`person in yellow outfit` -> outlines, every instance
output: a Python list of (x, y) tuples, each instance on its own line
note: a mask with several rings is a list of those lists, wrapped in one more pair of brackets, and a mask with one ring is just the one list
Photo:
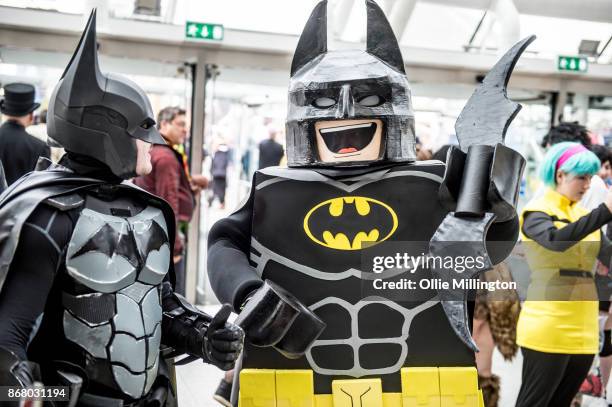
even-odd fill
[(600, 163), (597, 156), (578, 143), (564, 142), (552, 146), (544, 158), (540, 175), (547, 188), (545, 194), (528, 203), (520, 216), (521, 232), (528, 263), (532, 272), (527, 297), (520, 314), (517, 329), (517, 342), (521, 347), (523, 357), (522, 382), (516, 405), (521, 407), (532, 406), (569, 406), (581, 383), (586, 376), (599, 346), (598, 323), (598, 303), (592, 271), (598, 257), (603, 264), (610, 264), (609, 243), (601, 235), (600, 228), (612, 220), (612, 192), (608, 193), (604, 203), (590, 212), (578, 203), (589, 187), (591, 176), (599, 171)]

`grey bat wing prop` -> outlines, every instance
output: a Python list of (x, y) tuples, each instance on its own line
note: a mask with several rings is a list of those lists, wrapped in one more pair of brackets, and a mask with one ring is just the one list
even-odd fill
[(494, 146), (498, 143), (503, 143), (507, 129), (512, 121), (521, 109), (521, 105), (507, 98), (507, 85), (514, 68), (522, 53), (536, 37), (532, 35), (515, 44), (496, 64), (488, 73), (482, 82), (472, 95), (456, 121), (455, 129), (461, 150), (466, 153), (469, 146), (476, 144)]
[[(496, 219), (496, 215), (486, 210), (486, 198), (494, 152), (508, 148), (502, 146), (508, 126), (520, 110), (521, 105), (507, 98), (507, 85), (513, 70), (522, 53), (536, 37), (530, 36), (517, 43), (505, 54), (489, 72), (467, 102), (456, 123), (456, 131), (462, 153), (466, 157), (463, 167), (463, 177), (457, 199), (457, 209), (447, 215), (432, 238), (430, 244), (430, 255), (437, 256), (459, 255), (466, 256), (485, 256), (485, 267), (475, 268), (459, 273), (454, 270), (441, 267), (432, 269), (433, 276), (444, 281), (472, 279), (492, 267), (486, 248), (486, 234), (489, 227)], [(460, 339), (473, 350), (478, 351), (469, 329), (466, 299), (467, 290), (457, 289), (451, 292), (439, 293), (443, 308), (451, 326)], [(519, 178), (524, 164), (520, 163), (515, 167)]]

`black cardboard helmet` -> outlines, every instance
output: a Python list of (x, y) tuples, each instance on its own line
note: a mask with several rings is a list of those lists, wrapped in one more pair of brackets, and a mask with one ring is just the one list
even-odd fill
[[(314, 9), (301, 35), (292, 61), (286, 128), (287, 160), (290, 167), (315, 166), (361, 166), (387, 162), (416, 161), (416, 145), (410, 87), (405, 73), (403, 60), (397, 40), (383, 12), (373, 0), (366, 0), (367, 14), (367, 45), (365, 50), (327, 50), (327, 0), (322, 0)], [(325, 163), (320, 161), (316, 147), (314, 123), (318, 121), (344, 119), (379, 119), (383, 122), (381, 153), (377, 160), (370, 161)], [(379, 96), (380, 103), (373, 106), (358, 103), (372, 95)], [(316, 106), (313, 102), (319, 98), (324, 98), (335, 102), (325, 107)]]
[(94, 8), (77, 47), (68, 65), (50, 98), (47, 120), (48, 136), (68, 151), (92, 157), (106, 164), (116, 176), (126, 179), (135, 176), (137, 151), (135, 139), (139, 139), (152, 144), (166, 144), (155, 126), (154, 115), (148, 98), (140, 87), (125, 77), (113, 74), (104, 74), (99, 70), (97, 53), (96, 32), (96, 12)]

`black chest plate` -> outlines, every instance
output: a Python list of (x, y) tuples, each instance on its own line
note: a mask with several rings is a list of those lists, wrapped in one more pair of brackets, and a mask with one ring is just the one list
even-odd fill
[[(429, 297), (421, 291), (416, 299), (408, 291), (387, 299), (384, 291), (376, 292), (371, 290), (373, 279), (378, 278), (367, 259), (384, 247), (405, 247), (405, 251), (414, 256), (427, 252), (427, 244), (447, 212), (438, 202), (438, 190), (445, 166), (433, 165), (402, 165), (342, 180), (328, 178), (309, 170), (284, 170), (277, 176), (256, 173), (251, 248), (251, 260), (263, 278), (272, 280), (287, 289), (318, 314), (327, 324), (327, 328), (303, 358), (292, 362), (271, 350), (250, 348), (244, 363), (245, 367), (274, 368), (311, 368), (315, 373), (315, 392), (329, 393), (332, 379), (343, 377), (383, 377), (383, 391), (400, 391), (399, 369), (404, 366), (474, 366), (474, 356), (454, 334), (439, 303), (424, 299), (434, 299), (435, 291)], [(425, 271), (413, 274), (412, 279), (431, 278), (430, 274)]]

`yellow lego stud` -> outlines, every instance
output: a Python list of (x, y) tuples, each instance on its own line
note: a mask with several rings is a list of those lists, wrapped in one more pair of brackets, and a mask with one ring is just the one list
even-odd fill
[(332, 384), (333, 407), (383, 407), (382, 386), (380, 379), (357, 379), (353, 380), (334, 380)]
[(411, 367), (401, 369), (402, 397), (403, 407), (441, 407), (440, 396), (439, 372), (437, 367)]
[(276, 370), (276, 407), (314, 407), (314, 390), (312, 370)]
[(240, 373), (240, 384), (239, 403), (240, 407), (276, 407), (276, 379), (275, 370), (263, 369), (243, 369)]
[(384, 393), (382, 394), (383, 398), (383, 407), (403, 407), (402, 400), (402, 394), (400, 393)]
[(333, 403), (333, 399), (332, 395), (328, 394), (316, 394), (318, 395), (314, 395), (314, 397), (315, 407), (334, 407)]
[(440, 385), (440, 395), (441, 405), (445, 407), (479, 407), (480, 397), (480, 392), (478, 386), (477, 372), (475, 367), (439, 367)]

